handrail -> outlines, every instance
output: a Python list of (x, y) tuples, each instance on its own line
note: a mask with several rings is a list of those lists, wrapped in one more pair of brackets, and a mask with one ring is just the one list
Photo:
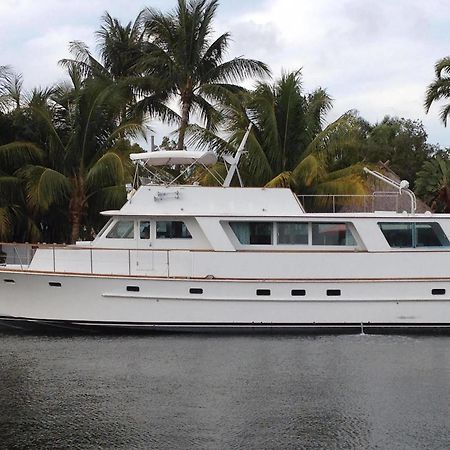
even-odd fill
[(373, 171), (364, 166), (364, 171), (369, 174), (382, 181), (398, 189), (401, 195), (403, 190), (411, 199), (411, 214), (415, 214), (417, 206), (417, 201), (414, 192), (409, 189), (409, 183), (406, 179), (399, 182), (388, 177), (376, 171)]
[[(337, 200), (340, 199), (350, 198), (351, 199), (360, 199), (364, 200), (364, 212), (375, 211), (374, 203), (376, 199), (382, 199), (384, 198), (389, 199), (396, 198), (396, 204), (395, 211), (399, 212), (398, 211), (398, 201), (401, 195), (399, 192), (387, 191), (376, 191), (371, 194), (301, 194), (297, 196), (301, 202), (303, 207), (305, 208), (304, 200), (308, 198), (327, 198), (331, 199), (332, 207), (332, 212), (336, 213)], [(367, 203), (365, 202), (366, 198), (372, 200), (372, 208), (367, 208)], [(356, 206), (356, 203), (351, 203), (350, 206)]]

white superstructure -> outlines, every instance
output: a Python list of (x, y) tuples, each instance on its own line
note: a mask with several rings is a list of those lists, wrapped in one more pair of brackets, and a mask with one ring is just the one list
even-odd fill
[[(17, 247), (9, 248), (6, 264), (0, 268), (0, 319), (4, 325), (17, 326), (30, 325), (159, 329), (297, 329), (371, 329), (450, 328), (450, 218), (446, 215), (384, 212), (343, 214), (307, 213), (290, 189), (185, 186), (173, 185), (142, 185), (120, 210), (103, 212), (111, 219), (93, 242), (81, 242), (74, 246), (37, 245), (26, 264), (24, 253)], [(176, 155), (161, 155), (135, 155), (134, 160), (175, 164)], [(186, 154), (187, 165), (199, 159)], [(214, 158), (207, 156), (201, 160), (211, 165)]]

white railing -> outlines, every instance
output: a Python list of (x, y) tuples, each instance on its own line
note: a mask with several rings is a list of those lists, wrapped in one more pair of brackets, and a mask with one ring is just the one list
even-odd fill
[[(151, 274), (157, 276), (169, 276), (169, 250), (141, 249), (99, 248), (87, 246), (52, 244), (34, 244), (0, 243), (0, 269), (43, 272), (124, 275), (140, 275)], [(173, 253), (189, 253), (185, 251), (171, 251)]]
[(329, 213), (344, 212), (373, 212), (379, 210), (401, 212), (405, 209), (404, 200), (401, 194), (397, 192), (391, 192), (381, 191), (366, 195), (340, 195), (336, 194), (310, 195), (297, 195), (306, 212), (325, 212)]

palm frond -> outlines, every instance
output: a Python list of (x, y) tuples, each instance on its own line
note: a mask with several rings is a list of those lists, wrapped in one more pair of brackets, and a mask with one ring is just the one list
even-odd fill
[(124, 168), (123, 163), (119, 155), (112, 151), (109, 151), (102, 156), (89, 170), (86, 176), (86, 182), (87, 190), (91, 192), (95, 192), (103, 187), (108, 186), (123, 184), (124, 178)]
[(34, 163), (43, 159), (43, 151), (36, 145), (30, 142), (11, 142), (13, 143), (5, 144), (0, 146), (0, 165), (4, 170), (9, 169), (9, 173), (26, 164)]
[(286, 172), (282, 172), (275, 177), (266, 184), (265, 187), (272, 188), (290, 188), (292, 179), (291, 177), (293, 172), (289, 171), (284, 171)]
[(31, 210), (38, 211), (47, 211), (53, 205), (63, 205), (68, 199), (72, 190), (72, 186), (69, 179), (62, 174), (50, 168), (42, 166), (26, 166), (17, 172), (18, 176), (23, 179), (25, 183), (26, 199)]

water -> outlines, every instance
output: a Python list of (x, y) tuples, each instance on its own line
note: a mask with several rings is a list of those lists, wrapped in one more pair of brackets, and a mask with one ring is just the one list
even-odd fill
[(188, 335), (52, 337), (0, 334), (0, 447), (5, 448), (49, 448), (254, 449), (450, 449), (450, 337), (356, 336), (226, 336)]

